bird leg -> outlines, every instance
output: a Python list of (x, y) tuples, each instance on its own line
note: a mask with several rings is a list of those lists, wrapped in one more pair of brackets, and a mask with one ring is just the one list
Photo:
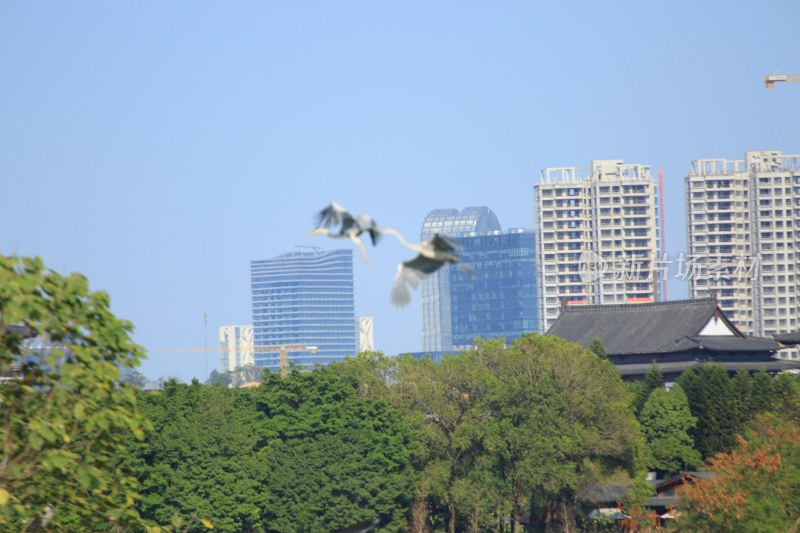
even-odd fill
[(366, 252), (366, 250), (360, 239), (356, 236), (357, 237), (351, 237), (351, 240), (356, 244), (360, 251), (363, 260), (366, 265), (370, 267), (370, 262)]

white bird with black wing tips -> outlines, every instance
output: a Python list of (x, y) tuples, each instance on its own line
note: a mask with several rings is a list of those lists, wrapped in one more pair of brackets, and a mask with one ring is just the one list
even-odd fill
[[(306, 233), (310, 235), (327, 235), (332, 238), (347, 238), (353, 241), (359, 249), (364, 262), (369, 266), (369, 260), (364, 246), (359, 236), (365, 232), (369, 232), (373, 246), (377, 244), (380, 234), (373, 218), (369, 214), (359, 213), (354, 217), (341, 205), (332, 202), (330, 205), (318, 212), (316, 216), (317, 228)], [(338, 232), (333, 232), (327, 228), (341, 224)]]
[[(381, 232), (391, 234), (397, 237), (401, 244), (417, 252), (419, 256), (399, 264), (392, 288), (391, 301), (395, 306), (403, 307), (409, 304), (411, 300), (408, 285), (416, 289), (421, 281), (430, 276), (445, 264), (457, 264), (461, 258), (454, 252), (460, 246), (457, 240), (437, 233), (432, 239), (424, 241), (418, 244), (409, 242), (395, 228), (380, 228)], [(462, 270), (470, 273), (474, 271), (471, 267), (461, 266)]]

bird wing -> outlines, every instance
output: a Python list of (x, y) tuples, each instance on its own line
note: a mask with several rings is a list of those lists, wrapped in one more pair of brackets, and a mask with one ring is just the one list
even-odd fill
[(406, 261), (402, 263), (406, 269), (409, 269), (419, 273), (420, 276), (426, 277), (430, 275), (440, 268), (445, 262), (428, 258), (422, 255), (419, 255), (413, 259)]
[(393, 282), (391, 293), (391, 303), (397, 307), (404, 307), (411, 303), (411, 299), (410, 294), (406, 283), (419, 282), (413, 276), (410, 271), (404, 268), (403, 263), (399, 263), (396, 275)]
[(350, 233), (358, 235), (362, 232), (362, 230), (357, 222), (350, 214), (351, 213), (344, 211), (341, 217), (342, 225), (339, 233)]
[(373, 246), (377, 245), (377, 244), (381, 237), (381, 233), (375, 229), (370, 229), (369, 232)]
[(370, 235), (373, 246), (375, 246), (381, 237), (381, 234), (374, 219), (369, 215), (365, 213), (359, 213), (356, 217), (356, 222), (361, 231), (368, 231)]
[(392, 304), (398, 307), (403, 307), (409, 304), (411, 300), (408, 285), (416, 289), (421, 281), (428, 277), (444, 264), (443, 262), (430, 259), (420, 255), (412, 259), (399, 264), (392, 288), (391, 297)]
[(340, 224), (344, 221), (345, 217), (352, 218), (344, 207), (332, 201), (331, 204), (318, 212), (316, 216), (317, 226), (320, 227), (329, 227)]
[(450, 237), (437, 233), (430, 242), (436, 250), (441, 251), (450, 252), (462, 247), (457, 239)]

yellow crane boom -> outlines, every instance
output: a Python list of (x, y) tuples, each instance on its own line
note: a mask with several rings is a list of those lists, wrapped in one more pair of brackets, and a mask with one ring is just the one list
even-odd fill
[[(313, 354), (317, 352), (317, 347), (304, 344), (282, 344), (278, 345), (258, 345), (251, 347), (254, 352), (279, 352), (279, 366), (282, 378), (288, 374), (288, 352), (293, 351), (307, 351)], [(157, 350), (160, 352), (186, 353), (218, 352), (224, 349), (220, 347), (212, 348), (181, 348), (163, 349)], [(237, 348), (230, 346), (227, 351), (234, 352)]]
[(774, 88), (775, 83), (782, 82), (800, 82), (800, 75), (786, 75), (774, 74), (765, 76), (764, 81), (767, 88)]

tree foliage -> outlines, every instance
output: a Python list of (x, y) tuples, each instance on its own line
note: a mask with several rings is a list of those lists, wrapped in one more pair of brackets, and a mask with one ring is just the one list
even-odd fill
[(731, 450), (736, 442), (736, 436), (741, 430), (747, 415), (740, 410), (742, 402), (738, 399), (732, 382), (722, 365), (703, 365), (696, 370), (691, 369), (681, 374), (677, 381), (686, 394), (691, 412), (697, 419), (697, 424), (692, 433), (695, 447), (703, 457), (709, 457), (719, 452)]
[[(106, 294), (90, 292), (82, 276), (62, 277), (47, 270), (35, 259), (0, 258), (0, 326), (24, 326), (56, 348), (25, 358), (20, 379), (0, 386), (3, 456), (0, 466), (0, 530), (164, 530), (163, 523), (180, 530), (257, 531), (333, 531), (379, 517), (386, 531), (485, 531), (509, 521), (520, 532), (524, 515), (532, 516), (532, 528), (570, 532), (579, 527), (579, 511), (621, 501), (633, 515), (652, 489), (640, 476), (646, 465), (667, 474), (699, 466), (699, 453), (716, 454), (710, 465), (720, 483), (691, 485), (682, 504), (686, 517), (681, 527), (723, 531), (736, 521), (786, 529), (797, 513), (792, 502), (799, 501), (800, 387), (793, 376), (739, 373), (731, 379), (721, 367), (706, 366), (684, 374), (669, 392), (656, 366), (631, 392), (596, 342), (592, 351), (554, 337), (527, 334), (507, 347), (502, 340), (478, 341), (475, 348), (436, 364), (429, 359), (389, 358), (370, 352), (311, 372), (265, 373), (260, 388), (240, 389), (165, 380), (160, 392), (148, 392), (124, 382), (142, 380), (133, 369), (142, 353), (130, 339), (131, 325), (112, 316)], [(18, 330), (1, 327), (0, 358), (7, 369), (25, 350)], [(262, 369), (250, 368), (236, 374), (216, 374), (215, 381), (225, 385), (255, 377)], [(755, 415), (744, 437), (736, 437)]]
[[(40, 258), (0, 257), (0, 368), (8, 369), (24, 355), (19, 378), (0, 385), (0, 440), (2, 447), (0, 462), (0, 531), (41, 529), (92, 530), (112, 526), (142, 526), (134, 506), (138, 497), (136, 480), (124, 470), (110, 467), (113, 454), (124, 449), (127, 435), (143, 438), (150, 424), (137, 410), (134, 389), (121, 381), (119, 367), (131, 368), (137, 365), (142, 351), (130, 340), (131, 324), (118, 319), (111, 313), (109, 296), (102, 292), (90, 292), (86, 278), (76, 274), (62, 276), (45, 268)], [(26, 348), (20, 335), (12, 333), (6, 326), (24, 326), (36, 335), (44, 348), (32, 353)]]
[(773, 414), (763, 414), (753, 421), (744, 436), (738, 436), (736, 446), (731, 451), (718, 453), (708, 463), (709, 478), (697, 480), (679, 490), (680, 529), (686, 531), (715, 532), (745, 532), (788, 531), (800, 521), (800, 508), (797, 504), (800, 499), (800, 431), (797, 426)]
[(253, 365), (246, 365), (230, 371), (219, 372), (213, 369), (205, 384), (212, 385), (238, 387), (248, 383), (256, 382), (260, 382), (263, 375), (264, 369)]
[(435, 364), (427, 360), (403, 360), (393, 390), (409, 409), (421, 412), (431, 456), (424, 474), (422, 494), (431, 496), (434, 508), (444, 508), (450, 532), (461, 522), (473, 530), (485, 530), (508, 516), (518, 531), (523, 513), (540, 513), (549, 528), (574, 530), (579, 488), (588, 486), (601, 488), (611, 484), (631, 488), (639, 466), (642, 447), (638, 425), (629, 408), (630, 396), (611, 362), (562, 339), (531, 334), (520, 338), (507, 348), (501, 341), (480, 342), (475, 349)]
[(652, 391), (641, 412), (640, 419), (643, 434), (647, 442), (649, 450), (648, 467), (666, 476), (674, 475), (686, 470), (698, 468), (702, 463), (701, 455), (694, 449), (692, 439), (689, 433), (695, 428), (697, 421), (691, 414), (686, 396), (679, 384), (674, 384), (669, 391), (663, 388), (658, 388)]
[[(424, 431), (426, 451), (426, 461), (419, 476), (419, 489), (423, 499), (418, 508), (428, 510), (427, 497), (434, 501), (434, 509), (444, 509), (444, 513), (434, 512), (433, 522), (437, 523), (437, 515), (443, 515), (450, 531), (456, 530), (457, 510), (465, 507), (469, 510), (473, 524), (494, 518), (492, 506), (497, 504), (497, 496), (493, 494), (493, 478), (485, 472), (487, 466), (481, 455), (481, 442), (486, 408), (481, 404), (486, 395), (490, 374), (479, 352), (471, 351), (455, 357), (446, 357), (438, 365), (428, 358), (420, 360), (405, 357), (398, 360), (397, 378), (392, 389), (393, 398)], [(417, 521), (427, 522), (429, 518), (426, 510)]]
[(118, 458), (142, 481), (141, 515), (153, 525), (176, 520), (191, 530), (201, 527), (198, 517), (209, 520), (217, 531), (322, 531), (334, 531), (377, 517), (387, 523), (386, 531), (404, 531), (406, 514), (414, 494), (414, 471), (411, 465), (417, 450), (416, 437), (402, 414), (381, 391), (378, 367), (383, 367), (385, 359), (373, 353), (309, 372), (292, 371), (285, 379), (274, 373), (267, 373), (261, 388), (237, 389), (204, 386), (195, 381), (188, 386), (169, 381), (160, 392), (142, 394), (141, 408), (153, 421), (155, 428), (144, 442), (133, 445), (125, 456)]
[(588, 347), (588, 351), (592, 352), (599, 357), (606, 357), (606, 351), (602, 339), (599, 337), (594, 337), (591, 341)]
[(262, 385), (257, 391), (257, 407), (265, 422), (258, 435), (264, 447), (258, 452), (266, 468), (264, 504), (264, 524), (269, 531), (333, 531), (376, 517), (387, 523), (385, 531), (406, 531), (405, 514), (413, 499), (414, 477), (412, 462), (417, 451), (416, 436), (400, 411), (392, 406), (382, 393), (369, 385), (375, 383), (371, 376), (364, 376), (364, 369), (376, 362), (376, 357), (371, 354), (310, 372), (294, 370), (284, 379), (276, 373), (266, 374)]
[(633, 383), (632, 388), (634, 395), (632, 405), (637, 416), (640, 414), (652, 391), (660, 388), (664, 388), (665, 384), (663, 375), (655, 361), (653, 361), (650, 369), (642, 381)]
[(140, 388), (145, 388), (148, 383), (148, 379), (145, 375), (138, 371), (132, 368), (122, 368), (120, 371), (122, 380), (126, 383), (136, 386)]
[(140, 409), (152, 420), (155, 427), (144, 442), (132, 443), (127, 453), (117, 457), (141, 482), (141, 501), (136, 505), (149, 524), (178, 523), (183, 528), (202, 529), (200, 518), (210, 521), (217, 531), (245, 531), (257, 529), (260, 519), (258, 464), (252, 454), (257, 441), (254, 435), (255, 408), (251, 398), (248, 402), (247, 392), (216, 387), (206, 387), (195, 381), (190, 386), (169, 380), (160, 392), (141, 394)]

